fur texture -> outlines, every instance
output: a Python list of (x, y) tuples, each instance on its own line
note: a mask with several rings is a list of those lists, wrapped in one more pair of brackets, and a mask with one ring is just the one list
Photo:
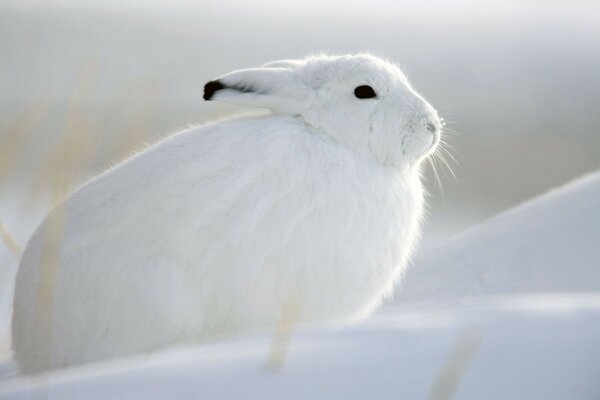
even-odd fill
[[(288, 305), (296, 306), (299, 321), (366, 316), (392, 288), (407, 261), (416, 238), (424, 204), (418, 165), (438, 144), (441, 125), (436, 111), (413, 90), (397, 67), (370, 55), (342, 56), (316, 56), (301, 60), (276, 61), (257, 68), (236, 71), (218, 78), (205, 95), (208, 99), (270, 109), (270, 115), (245, 117), (197, 127), (173, 135), (83, 185), (51, 212), (29, 241), (17, 277), (13, 322), (14, 351), (21, 371), (27, 373), (144, 352), (224, 334), (275, 325)], [(50, 231), (60, 224), (61, 239), (55, 271), (47, 263)], [(355, 87), (369, 84), (378, 97), (361, 100), (354, 95)], [(39, 301), (46, 279), (51, 281), (49, 301)]]

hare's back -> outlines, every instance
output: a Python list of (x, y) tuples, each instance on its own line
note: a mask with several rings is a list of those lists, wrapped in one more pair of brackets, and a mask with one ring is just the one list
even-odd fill
[(269, 188), (269, 181), (283, 186), (287, 178), (280, 171), (282, 157), (293, 163), (281, 150), (287, 148), (288, 154), (294, 139), (278, 132), (268, 120), (235, 121), (196, 128), (174, 135), (86, 183), (52, 211), (33, 235), (25, 251), (17, 277), (13, 326), (15, 352), (22, 370), (31, 371), (86, 361), (81, 358), (100, 359), (160, 346), (167, 337), (173, 340), (199, 329), (203, 322), (199, 311), (189, 309), (206, 300), (188, 289), (190, 276), (207, 275), (203, 261), (233, 240), (240, 222), (231, 219), (244, 217), (255, 200), (265, 209), (269, 198), (286, 188)]

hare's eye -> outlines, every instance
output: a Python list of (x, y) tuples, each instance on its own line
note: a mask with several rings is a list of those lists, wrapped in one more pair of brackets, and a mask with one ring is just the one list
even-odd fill
[(355, 96), (360, 99), (366, 99), (375, 98), (378, 96), (377, 95), (372, 87), (367, 85), (362, 85), (357, 87), (356, 87), (354, 91)]

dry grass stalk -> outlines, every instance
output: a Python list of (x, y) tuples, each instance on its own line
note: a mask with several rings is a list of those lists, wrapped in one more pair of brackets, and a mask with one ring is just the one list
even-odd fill
[(39, 99), (35, 101), (5, 129), (0, 137), (0, 183), (10, 175), (21, 158), (28, 140), (32, 133), (36, 128), (47, 113), (49, 108), (46, 100)]
[[(81, 174), (92, 162), (96, 145), (90, 133), (89, 119), (82, 106), (94, 93), (98, 75), (93, 65), (84, 64), (77, 80), (69, 103), (67, 115), (65, 121), (65, 127), (55, 151), (52, 152), (35, 182), (34, 189), (38, 194), (49, 193), (51, 202), (56, 203), (63, 199), (71, 190)], [(53, 324), (56, 282), (60, 264), (61, 247), (66, 221), (66, 208), (60, 205), (53, 210), (50, 218), (46, 222), (42, 247), (40, 284), (37, 295), (37, 316), (51, 328)]]
[(281, 370), (285, 362), (292, 332), (299, 315), (300, 308), (298, 302), (290, 302), (282, 308), (282, 314), (273, 337), (273, 341), (271, 347), (271, 351), (267, 361), (267, 369), (274, 372), (277, 372)]
[(95, 155), (97, 144), (91, 131), (90, 119), (84, 106), (94, 95), (99, 78), (98, 69), (94, 63), (89, 62), (83, 64), (79, 70), (68, 104), (64, 128), (54, 149), (50, 152), (50, 156), (42, 166), (40, 173), (33, 181), (33, 198), (38, 198), (43, 194), (49, 194), (51, 203), (55, 203), (71, 190), (73, 185), (78, 182), (82, 174), (92, 162)]
[(0, 237), (12, 254), (13, 254), (17, 261), (20, 260), (22, 253), (22, 248), (14, 236), (5, 225), (0, 220)]
[(116, 103), (127, 105), (127, 110), (121, 108), (117, 114), (123, 116), (120, 125), (116, 127), (114, 136), (111, 141), (111, 146), (109, 154), (112, 159), (121, 160), (142, 148), (145, 139), (147, 134), (150, 130), (152, 119), (158, 107), (157, 101), (159, 97), (157, 91), (155, 84), (149, 80), (144, 80), (134, 85), (130, 86)]
[(483, 337), (479, 330), (471, 328), (466, 328), (460, 334), (455, 344), (451, 350), (440, 372), (431, 389), (428, 400), (448, 400), (453, 397), (458, 387), (481, 344)]

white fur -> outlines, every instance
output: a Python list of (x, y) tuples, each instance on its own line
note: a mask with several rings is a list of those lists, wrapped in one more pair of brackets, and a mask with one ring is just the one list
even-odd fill
[[(299, 321), (366, 316), (391, 289), (407, 261), (417, 235), (424, 202), (418, 166), (439, 141), (440, 122), (434, 109), (412, 90), (402, 73), (393, 65), (365, 54), (352, 56), (317, 56), (301, 60), (286, 60), (228, 74), (218, 79), (228, 85), (244, 85), (252, 94), (229, 88), (216, 92), (213, 99), (271, 109), (270, 115), (240, 118), (193, 128), (169, 137), (83, 185), (54, 210), (39, 227), (28, 244), (17, 277), (13, 323), (14, 351), (21, 371), (27, 373), (148, 351), (228, 333), (274, 325), (289, 304), (298, 307)], [(58, 270), (49, 278), (43, 273), (46, 231), (65, 216)], [(53, 291), (49, 305), (39, 302), (40, 279), (51, 279)], [(359, 99), (354, 96), (355, 86), (370, 84), (379, 96), (375, 99)], [(426, 129), (427, 122), (435, 124), (435, 132)]]

